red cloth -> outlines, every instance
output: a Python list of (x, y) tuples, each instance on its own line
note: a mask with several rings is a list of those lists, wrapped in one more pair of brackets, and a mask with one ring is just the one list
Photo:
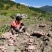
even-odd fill
[(16, 21), (14, 21), (10, 24), (14, 27), (20, 28), (22, 21), (19, 22), (21, 23), (16, 23)]

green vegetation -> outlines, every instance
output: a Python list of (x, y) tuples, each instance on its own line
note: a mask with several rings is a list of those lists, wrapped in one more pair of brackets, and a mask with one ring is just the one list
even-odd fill
[(40, 7), (40, 9), (46, 12), (51, 13), (52, 13), (52, 6), (51, 6), (45, 5), (47, 6)]
[[(14, 17), (13, 19), (9, 16), (12, 16), (10, 15), (15, 16), (16, 14), (20, 13), (21, 14), (27, 14), (28, 16), (28, 18), (24, 18), (23, 21), (26, 26), (28, 26), (32, 24), (35, 24), (40, 22), (39, 18), (41, 17), (43, 20), (42, 22), (45, 23), (45, 22), (50, 24), (51, 26), (52, 22), (52, 13), (48, 13), (45, 11), (39, 9), (41, 8), (37, 8), (26, 6), (25, 5), (18, 3), (13, 2), (15, 1), (5, 0), (0, 0), (0, 34), (1, 34), (10, 30), (10, 26), (11, 22), (16, 18)], [(33, 18), (36, 17), (36, 20)]]
[(9, 32), (10, 30), (10, 25), (3, 25), (0, 29), (0, 35), (5, 32)]

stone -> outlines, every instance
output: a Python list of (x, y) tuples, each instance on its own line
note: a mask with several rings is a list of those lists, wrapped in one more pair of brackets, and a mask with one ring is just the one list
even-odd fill
[(40, 35), (38, 36), (43, 35), (41, 36), (46, 35), (46, 32), (40, 31), (39, 31), (34, 31), (33, 34), (36, 35)]
[(42, 28), (47, 26), (45, 25), (47, 24), (39, 24), (39, 27), (43, 27)]

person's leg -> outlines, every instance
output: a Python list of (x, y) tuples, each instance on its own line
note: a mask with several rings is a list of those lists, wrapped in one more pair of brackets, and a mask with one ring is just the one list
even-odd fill
[(16, 30), (14, 31), (19, 32), (19, 29), (17, 28), (14, 29)]
[(11, 28), (11, 31), (12, 35), (17, 34), (19, 31), (19, 29), (17, 28)]
[(11, 26), (11, 32), (13, 36), (16, 32), (15, 29), (15, 28), (16, 27)]
[(11, 29), (12, 36), (13, 35), (16, 33), (14, 29)]

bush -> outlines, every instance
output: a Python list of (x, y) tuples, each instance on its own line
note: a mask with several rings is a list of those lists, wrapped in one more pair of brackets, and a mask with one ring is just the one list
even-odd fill
[(3, 25), (0, 29), (0, 34), (4, 33), (5, 32), (9, 32), (10, 30), (10, 25)]
[(0, 12), (0, 15), (6, 15), (7, 13), (6, 12), (2, 12), (1, 14)]
[(13, 13), (10, 17), (13, 19), (17, 18), (16, 17), (15, 13), (14, 15)]

